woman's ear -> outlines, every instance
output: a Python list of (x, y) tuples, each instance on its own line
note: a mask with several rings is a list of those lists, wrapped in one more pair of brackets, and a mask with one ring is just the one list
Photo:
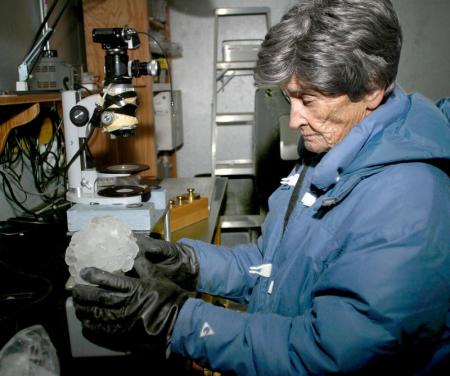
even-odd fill
[(385, 89), (383, 88), (379, 88), (366, 95), (365, 100), (367, 104), (367, 108), (370, 110), (375, 110), (381, 103), (384, 97), (385, 93)]

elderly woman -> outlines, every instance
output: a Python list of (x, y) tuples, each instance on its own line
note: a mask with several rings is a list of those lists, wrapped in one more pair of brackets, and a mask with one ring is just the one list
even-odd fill
[[(341, 373), (384, 374), (423, 374), (442, 371), (449, 364), (450, 233), (449, 229), (450, 181), (443, 168), (449, 158), (450, 144), (449, 123), (437, 107), (419, 95), (407, 95), (395, 83), (402, 41), (399, 23), (390, 0), (313, 0), (302, 2), (290, 10), (267, 35), (259, 54), (257, 77), (259, 83), (279, 84), (291, 103), (290, 125), (302, 134), (301, 161), (269, 200), (270, 209), (257, 244), (242, 245), (229, 249), (186, 239), (177, 244), (139, 237), (142, 255), (134, 265), (141, 278), (121, 277), (90, 268), (83, 271), (83, 278), (99, 286), (77, 286), (73, 292), (78, 316), (87, 334), (165, 345), (172, 351), (194, 359), (214, 369), (246, 375), (295, 375)], [(191, 297), (187, 290), (205, 292), (249, 304), (245, 313), (221, 308)]]

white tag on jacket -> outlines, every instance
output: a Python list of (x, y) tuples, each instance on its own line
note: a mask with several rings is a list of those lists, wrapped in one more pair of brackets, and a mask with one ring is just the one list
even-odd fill
[(207, 322), (204, 322), (204, 323), (201, 329), (200, 333), (200, 337), (210, 336), (215, 334), (214, 330), (211, 327)]
[(295, 186), (298, 180), (300, 175), (298, 173), (281, 179), (280, 184), (285, 185), (291, 186)]
[(271, 281), (268, 288), (267, 292), (268, 294), (272, 294), (274, 285), (274, 280), (271, 280)]
[(306, 192), (303, 197), (302, 200), (303, 205), (307, 206), (308, 207), (312, 206), (316, 201), (316, 196), (308, 192)]
[(249, 271), (250, 274), (257, 274), (263, 277), (265, 277), (267, 278), (271, 276), (272, 268), (272, 264), (261, 264), (263, 265), (255, 266), (250, 266)]

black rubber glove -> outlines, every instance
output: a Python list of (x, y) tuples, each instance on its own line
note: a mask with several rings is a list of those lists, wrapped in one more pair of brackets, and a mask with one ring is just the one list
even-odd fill
[(72, 291), (76, 316), (82, 323), (84, 336), (96, 343), (116, 350), (132, 349), (137, 346), (147, 344), (160, 346), (161, 350), (167, 346), (177, 317), (182, 306), (188, 297), (188, 292), (166, 279), (157, 278), (139, 279), (116, 275), (96, 268), (84, 268), (80, 274), (84, 280), (98, 286), (84, 285), (76, 285)]
[(199, 273), (199, 262), (194, 249), (190, 246), (154, 239), (141, 234), (136, 234), (137, 243), (141, 252), (135, 260), (134, 267), (139, 276), (143, 278), (163, 276), (170, 279), (184, 289), (191, 291), (195, 291)]

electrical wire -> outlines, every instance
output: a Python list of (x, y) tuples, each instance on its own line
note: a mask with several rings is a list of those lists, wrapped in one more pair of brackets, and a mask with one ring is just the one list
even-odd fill
[[(14, 309), (14, 315), (10, 316), (11, 317), (5, 316), (5, 312), (0, 312), (0, 322), (3, 326), (3, 322), (5, 322), (9, 319), (14, 318), (19, 313), (25, 310), (29, 310), (33, 307), (42, 302), (49, 297), (53, 289), (53, 285), (48, 278), (40, 275), (28, 274), (27, 273), (26, 277), (43, 282), (46, 286), (46, 288), (42, 294), (38, 298), (34, 298), (36, 291), (32, 290), (33, 291), (26, 292), (25, 296), (29, 298), (33, 297), (33, 300), (28, 302), (25, 304), (21, 304), (20, 308)], [(2, 272), (5, 272), (5, 269), (15, 274), (25, 275), (23, 272), (0, 260), (0, 265)], [(3, 296), (2, 299), (11, 299), (11, 294), (8, 294), (7, 298)]]
[(91, 126), (90, 130), (87, 136), (83, 141), (76, 153), (75, 153), (67, 164), (64, 170), (64, 180), (65, 182), (67, 178), (67, 174), (70, 167), (80, 155), (83, 151), (84, 149), (88, 147), (88, 143), (94, 132), (95, 128), (94, 126)]
[[(59, 161), (58, 155), (50, 150), (57, 142), (57, 147), (61, 148), (61, 143), (57, 138), (61, 132), (59, 132), (60, 124), (55, 127), (55, 122), (53, 122), (52, 137), (46, 145), (44, 150), (40, 150), (38, 136), (22, 138), (20, 142), (18, 142), (19, 147), (23, 154), (26, 155), (31, 164), (30, 169), (34, 179), (36, 190), (37, 188), (38, 193), (43, 194), (46, 199), (51, 199), (54, 197), (47, 197), (45, 192), (50, 182), (54, 183), (53, 178), (57, 178), (57, 183), (59, 183), (59, 179), (60, 173), (49, 164), (48, 160), (50, 153), (53, 153), (54, 162), (55, 166)], [(27, 166), (24, 163), (23, 166)]]
[(81, 85), (79, 85), (79, 88), (86, 91), (88, 95), (92, 95), (93, 93), (92, 91), (85, 86)]
[(49, 195), (49, 194), (59, 190), (60, 188), (64, 186), (63, 183), (60, 183), (54, 187), (54, 188), (42, 193), (38, 192), (32, 192), (23, 188), (19, 180), (13, 176), (12, 175), (12, 171), (3, 171), (12, 181), (12, 182), (15, 186), (16, 189), (27, 195), (36, 196), (41, 196), (45, 197)]
[[(5, 198), (9, 201), (23, 213), (22, 221), (45, 223), (44, 216), (55, 211), (63, 199), (60, 187), (64, 186), (63, 173), (62, 167), (65, 161), (65, 155), (62, 128), (62, 122), (54, 106), (53, 108), (43, 110), (37, 118), (25, 126), (12, 130), (0, 156), (0, 178)], [(45, 145), (39, 144), (39, 135), (40, 129), (37, 125), (41, 125), (45, 118), (50, 119), (51, 129), (51, 137)], [(30, 196), (39, 196), (45, 207), (38, 210), (27, 208), (26, 203)], [(22, 179), (26, 171), (31, 176), (37, 192), (32, 192), (23, 188)]]
[[(2, 171), (0, 171), (0, 175), (2, 176), (3, 185), (3, 189), (7, 198), (13, 201), (18, 206), (22, 209), (22, 211), (36, 218), (38, 218), (36, 214), (30, 210), (29, 210), (24, 206), (22, 204), (16, 197), (9, 181), (5, 175)], [(9, 191), (9, 195), (7, 195), (7, 192), (5, 188), (5, 184)]]
[(173, 87), (172, 78), (171, 65), (169, 62), (168, 56), (165, 50), (157, 39), (149, 33), (140, 31), (142, 32), (138, 32), (138, 34), (141, 34), (145, 35), (150, 38), (157, 44), (161, 51), (162, 55), (165, 59), (167, 64), (168, 77), (169, 81), (171, 100), (171, 104), (172, 108), (174, 106), (173, 93)]

